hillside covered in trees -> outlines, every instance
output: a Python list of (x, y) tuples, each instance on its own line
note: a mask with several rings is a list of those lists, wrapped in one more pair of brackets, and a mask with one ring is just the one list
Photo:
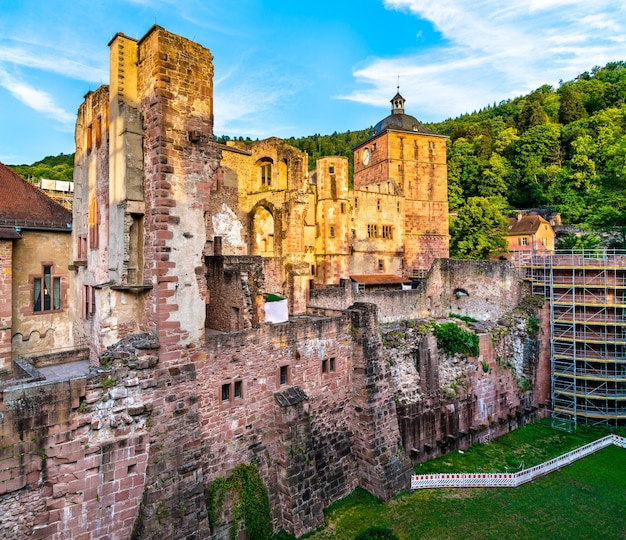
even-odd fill
[(36, 182), (43, 178), (56, 180), (73, 181), (74, 154), (61, 154), (57, 156), (50, 156), (46, 157), (41, 160), (30, 165), (23, 164), (19, 165), (9, 165), (15, 172), (24, 178)]
[[(448, 137), (448, 177), (450, 210), (458, 216), (451, 222), (452, 254), (459, 257), (483, 258), (500, 249), (506, 225), (504, 217), (513, 208), (548, 207), (560, 212), (564, 223), (579, 224), (597, 232), (610, 231), (613, 245), (626, 248), (626, 62), (621, 61), (594, 68), (555, 88), (546, 84), (527, 95), (488, 106), (479, 111), (427, 126)], [(370, 128), (358, 131), (286, 139), (285, 142), (309, 153), (309, 168), (314, 168), (317, 157), (333, 155), (347, 156), (352, 171), (353, 147), (369, 138)], [(24, 177), (70, 180), (72, 176), (73, 155), (49, 157), (30, 166), (21, 165), (12, 167)], [(217, 139), (224, 144), (230, 138), (223, 136)], [(246, 143), (254, 142), (240, 137)]]
[[(527, 95), (488, 106), (479, 111), (427, 126), (448, 137), (448, 177), (450, 210), (458, 215), (451, 223), (451, 248), (453, 256), (483, 258), (501, 250), (504, 245), (501, 238), (507, 228), (504, 218), (512, 208), (548, 207), (560, 212), (564, 223), (578, 224), (598, 232), (610, 232), (613, 247), (626, 247), (626, 62), (614, 62), (581, 74), (572, 81), (561, 83), (557, 89), (546, 84)], [(351, 147), (367, 139), (369, 129), (352, 133), (291, 139), (287, 142), (308, 152), (312, 162), (321, 155), (343, 154), (352, 159)]]

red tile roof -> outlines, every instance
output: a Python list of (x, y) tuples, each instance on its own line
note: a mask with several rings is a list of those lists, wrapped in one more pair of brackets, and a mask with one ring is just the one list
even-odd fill
[(406, 283), (410, 283), (412, 280), (406, 280), (401, 277), (396, 275), (382, 274), (373, 274), (371, 275), (350, 275), (351, 280), (360, 283), (367, 285), (399, 284)]
[(531, 235), (536, 233), (539, 229), (540, 225), (545, 224), (549, 225), (548, 221), (537, 215), (531, 215), (527, 216), (523, 216), (519, 219), (515, 218), (508, 218), (509, 226), (508, 236), (526, 235)]
[(4, 164), (0, 162), (0, 225), (42, 229), (59, 229), (71, 231), (72, 213), (53, 200), (37, 187), (26, 181)]

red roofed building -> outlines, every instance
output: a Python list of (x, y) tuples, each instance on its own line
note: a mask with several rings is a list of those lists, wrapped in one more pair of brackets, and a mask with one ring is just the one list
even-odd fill
[(22, 178), (0, 162), (0, 373), (12, 371), (12, 357), (39, 354), (68, 346), (69, 326), (68, 294), (69, 280), (68, 269), (70, 248), (72, 216), (68, 210), (50, 198), (42, 191)]
[(555, 245), (555, 234), (551, 224), (539, 215), (520, 215), (516, 218), (508, 218), (509, 224), (507, 238), (510, 252), (517, 251), (554, 251)]

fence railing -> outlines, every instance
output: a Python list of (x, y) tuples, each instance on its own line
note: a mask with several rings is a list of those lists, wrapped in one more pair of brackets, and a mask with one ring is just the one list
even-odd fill
[(439, 488), (444, 487), (516, 487), (559, 469), (610, 445), (615, 445), (626, 449), (626, 437), (610, 435), (536, 466), (514, 473), (449, 473), (418, 475), (413, 475), (411, 479), (411, 489)]

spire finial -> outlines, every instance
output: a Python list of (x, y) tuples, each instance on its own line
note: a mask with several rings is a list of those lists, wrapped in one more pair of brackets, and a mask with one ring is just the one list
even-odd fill
[(399, 92), (400, 81), (400, 77), (399, 73), (397, 77), (398, 78), (397, 89), (398, 94)]

